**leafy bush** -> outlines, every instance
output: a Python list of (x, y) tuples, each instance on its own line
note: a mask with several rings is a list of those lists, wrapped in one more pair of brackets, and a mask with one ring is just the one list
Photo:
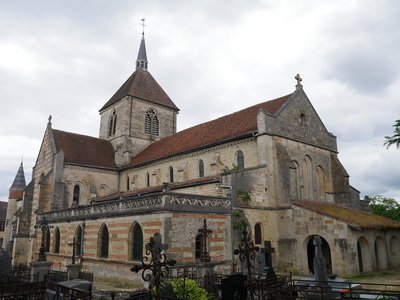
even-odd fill
[(201, 288), (197, 285), (196, 281), (189, 279), (180, 278), (176, 280), (168, 280), (168, 281), (171, 285), (173, 289), (174, 295), (175, 297), (188, 299), (195, 300), (209, 300), (208, 295), (205, 289)]

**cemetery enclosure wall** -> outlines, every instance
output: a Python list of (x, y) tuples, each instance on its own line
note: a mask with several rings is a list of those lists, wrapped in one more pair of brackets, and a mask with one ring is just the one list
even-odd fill
[[(116, 275), (127, 278), (133, 278), (129, 268), (140, 261), (129, 261), (129, 233), (135, 223), (141, 226), (143, 236), (143, 254), (144, 252), (144, 244), (148, 242), (151, 236), (158, 232), (162, 234), (164, 243), (168, 243), (167, 257), (175, 259), (180, 263), (195, 262), (195, 240), (199, 230), (203, 224), (203, 220), (207, 218), (207, 226), (213, 231), (208, 240), (208, 250), (212, 259), (216, 261), (226, 261), (231, 259), (231, 247), (229, 242), (231, 234), (229, 215), (200, 213), (160, 212), (129, 216), (72, 222), (68, 223), (53, 223), (50, 232), (50, 243), (49, 260), (53, 261), (55, 269), (64, 269), (71, 261), (72, 247), (67, 244), (72, 242), (78, 226), (83, 227), (83, 254), (77, 257), (77, 262), (81, 262), (84, 269), (104, 277)], [(102, 224), (107, 226), (109, 237), (108, 258), (99, 258), (99, 231)], [(60, 231), (60, 244), (59, 253), (55, 253), (55, 231), (57, 227)], [(36, 250), (40, 248), (41, 234), (38, 231)]]

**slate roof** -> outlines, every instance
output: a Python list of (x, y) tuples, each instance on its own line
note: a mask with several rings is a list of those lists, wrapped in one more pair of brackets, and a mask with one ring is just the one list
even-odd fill
[(325, 215), (346, 223), (351, 227), (367, 229), (388, 228), (400, 228), (400, 222), (380, 216), (361, 210), (353, 208), (349, 208), (340, 206), (330, 203), (316, 201), (304, 200), (293, 202), (293, 204), (299, 207), (313, 211), (323, 215)]
[(138, 60), (142, 60), (147, 62), (147, 55), (146, 51), (144, 35), (142, 35), (142, 37), (138, 53), (137, 60), (138, 62)]
[(116, 167), (114, 160), (114, 150), (110, 141), (106, 140), (78, 134), (52, 129), (57, 152), (63, 149), (64, 155), (64, 162), (74, 164), (85, 166), (102, 167), (102, 168), (115, 169)]
[(289, 100), (292, 94), (285, 96), (255, 105), (242, 110), (202, 124), (184, 130), (163, 139), (150, 145), (141, 152), (131, 159), (131, 165), (137, 165), (197, 149), (215, 144), (222, 143), (257, 132), (257, 121), (256, 117), (259, 110), (264, 109), (271, 114), (276, 114), (285, 102)]
[(12, 185), (9, 190), (10, 191), (23, 191), (26, 187), (25, 175), (24, 174), (23, 164), (22, 161), (18, 170), (15, 178)]
[(148, 71), (141, 68), (138, 68), (126, 81), (117, 91), (111, 98), (100, 110), (101, 111), (108, 107), (112, 105), (126, 96), (131, 96), (173, 109), (179, 111), (178, 107), (176, 106), (166, 93), (156, 81)]

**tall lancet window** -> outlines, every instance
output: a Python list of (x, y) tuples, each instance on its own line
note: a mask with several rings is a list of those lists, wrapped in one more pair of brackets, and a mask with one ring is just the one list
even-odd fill
[(244, 155), (242, 151), (240, 150), (238, 150), (237, 155), (237, 165), (239, 170), (243, 170), (245, 168), (244, 161)]
[(117, 115), (115, 110), (114, 109), (110, 117), (109, 121), (108, 136), (110, 136), (115, 135), (116, 131), (117, 119)]
[(159, 121), (158, 117), (156, 113), (153, 109), (149, 109), (151, 110), (148, 110), (145, 117), (144, 132), (147, 134), (157, 136), (159, 135)]

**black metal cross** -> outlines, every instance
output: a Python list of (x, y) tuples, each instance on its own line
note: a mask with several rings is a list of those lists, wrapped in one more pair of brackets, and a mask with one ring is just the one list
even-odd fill
[(176, 260), (167, 260), (164, 250), (168, 248), (167, 244), (162, 244), (162, 237), (160, 233), (156, 233), (150, 238), (150, 242), (145, 244), (145, 254), (147, 255), (142, 258), (142, 263), (139, 265), (134, 265), (131, 269), (131, 271), (136, 273), (143, 269), (142, 275), (142, 279), (145, 281), (150, 282), (150, 288), (153, 284), (156, 289), (156, 299), (159, 299), (159, 294), (161, 282), (163, 278), (169, 274), (169, 266), (172, 266), (176, 264)]
[(45, 241), (45, 237), (47, 234), (47, 230), (48, 230), (53, 227), (51, 226), (49, 226), (48, 221), (47, 223), (46, 217), (43, 217), (41, 221), (33, 227), (36, 229), (40, 228), (42, 233), (41, 240), (41, 246), (39, 250), (39, 254), (37, 262), (38, 261), (45, 261), (47, 260), (46, 256)]
[(76, 246), (80, 245), (80, 244), (75, 242), (75, 237), (74, 235), (73, 241), (72, 243), (68, 243), (68, 246), (72, 246), (72, 264), (75, 264), (75, 252)]
[(242, 237), (240, 245), (239, 243), (239, 248), (234, 250), (234, 254), (239, 256), (240, 262), (246, 262), (247, 270), (247, 279), (245, 285), (250, 291), (250, 295), (251, 299), (255, 299), (253, 294), (255, 286), (253, 282), (252, 273), (252, 269), (254, 269), (253, 263), (251, 262), (255, 260), (256, 254), (259, 250), (259, 247), (254, 245), (254, 244), (251, 240), (250, 234), (248, 233), (246, 229), (242, 229)]
[(145, 18), (142, 18), (141, 21), (142, 21), (141, 25), (143, 29), (142, 30), (142, 35), (144, 35), (144, 27), (146, 26), (145, 23)]
[(205, 218), (203, 222), (203, 226), (200, 230), (199, 228), (198, 231), (202, 236), (202, 252), (200, 257), (200, 261), (203, 262), (210, 262), (211, 259), (208, 251), (207, 250), (207, 239), (208, 235), (212, 233), (212, 229), (211, 231), (207, 226), (207, 222)]

